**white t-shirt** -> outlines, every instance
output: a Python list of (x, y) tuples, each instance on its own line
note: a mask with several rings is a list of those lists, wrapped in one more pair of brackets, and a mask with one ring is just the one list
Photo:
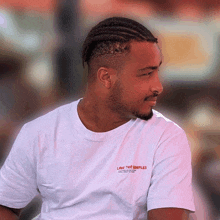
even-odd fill
[(195, 211), (191, 185), (191, 155), (186, 136), (183, 130), (155, 110), (153, 118), (147, 121), (138, 119), (130, 121), (108, 132), (92, 132), (83, 125), (78, 116), (77, 109), (78, 101), (62, 106), (61, 107), (24, 125), (19, 134), (6, 161), (3, 166), (0, 173), (0, 204), (10, 207), (17, 208), (25, 207), (39, 192), (42, 197), (42, 206), (41, 213), (37, 219), (42, 220), (132, 220), (147, 220), (147, 210), (165, 207), (175, 207)]

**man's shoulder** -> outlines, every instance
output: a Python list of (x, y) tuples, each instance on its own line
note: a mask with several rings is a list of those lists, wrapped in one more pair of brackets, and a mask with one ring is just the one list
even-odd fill
[(41, 112), (40, 115), (29, 121), (25, 123), (26, 130), (27, 129), (37, 130), (42, 129), (46, 131), (46, 130), (57, 126), (57, 124), (62, 122), (65, 121), (69, 121), (72, 116), (73, 118), (74, 112), (76, 109), (78, 101), (74, 101), (70, 103), (66, 103), (59, 106), (56, 106), (54, 109), (47, 112)]
[(159, 129), (159, 127), (165, 130), (175, 130), (177, 133), (177, 131), (182, 132), (184, 132), (182, 128), (181, 128), (179, 124), (178, 124), (174, 121), (170, 119), (160, 112), (159, 112), (155, 110), (153, 110), (153, 114), (154, 112), (152, 119), (152, 125), (158, 127)]

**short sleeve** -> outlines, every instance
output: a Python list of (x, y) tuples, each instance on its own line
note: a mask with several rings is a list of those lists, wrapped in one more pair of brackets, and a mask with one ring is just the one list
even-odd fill
[(179, 208), (186, 209), (191, 211), (195, 211), (193, 194), (192, 189), (192, 174), (191, 157), (191, 153), (187, 138), (183, 130), (177, 126), (172, 125), (163, 134), (158, 144), (158, 147), (155, 153), (154, 158), (153, 168), (151, 181), (148, 193), (148, 197), (147, 202), (148, 211), (152, 209), (173, 207), (174, 208)]
[(38, 194), (36, 180), (36, 175), (34, 167), (34, 157), (33, 142), (30, 138), (30, 135), (25, 125), (19, 133), (5, 162), (2, 167), (0, 171), (0, 204), (8, 207), (15, 208), (23, 208)]

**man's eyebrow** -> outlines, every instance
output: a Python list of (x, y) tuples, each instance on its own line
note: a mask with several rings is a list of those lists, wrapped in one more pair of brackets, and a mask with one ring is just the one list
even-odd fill
[(141, 72), (151, 69), (149, 70), (154, 70), (158, 68), (162, 63), (162, 60), (158, 66), (148, 66), (144, 68), (137, 70)]

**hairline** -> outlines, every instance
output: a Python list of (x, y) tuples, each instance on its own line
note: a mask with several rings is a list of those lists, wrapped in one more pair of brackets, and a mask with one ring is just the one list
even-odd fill
[[(92, 65), (92, 63), (99, 59), (99, 60), (101, 59), (105, 60), (104, 56), (110, 56), (110, 58), (114, 59), (115, 57), (115, 60), (117, 55), (122, 55), (129, 54), (131, 51), (131, 44), (134, 42), (148, 42), (155, 43), (157, 44), (158, 42), (154, 40), (148, 39), (142, 39), (138, 38), (136, 39), (132, 39), (126, 42), (121, 42), (119, 41), (112, 43), (113, 45), (117, 43), (123, 44), (127, 44), (125, 45), (129, 48), (121, 53), (112, 54), (110, 53), (103, 54), (96, 57), (93, 57), (86, 63), (88, 67), (88, 79), (91, 78), (93, 78), (93, 82), (96, 78), (94, 73), (95, 72), (91, 73)], [(118, 74), (122, 69), (121, 67), (125, 66), (124, 65), (124, 61), (122, 66), (121, 64), (120, 67), (118, 68), (111, 67), (104, 65), (99, 65), (99, 68), (97, 70), (102, 67), (108, 68), (112, 68), (116, 70)]]

